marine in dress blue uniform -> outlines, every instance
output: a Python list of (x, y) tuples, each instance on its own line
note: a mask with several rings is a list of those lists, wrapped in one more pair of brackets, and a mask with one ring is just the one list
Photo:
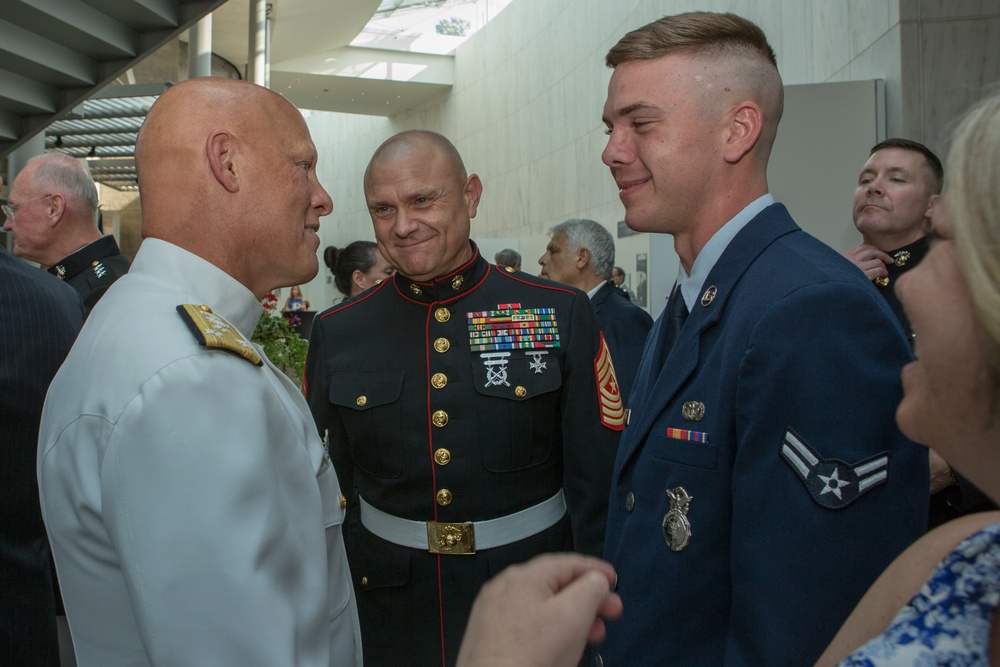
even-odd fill
[[(612, 367), (590, 304), (582, 292), (503, 267), (491, 266), (472, 244), (473, 258), (455, 270), (428, 282), (414, 282), (400, 274), (317, 317), (306, 367), (307, 398), (319, 428), (328, 435), (330, 454), (344, 489), (353, 489), (347, 547), (358, 598), (366, 665), (454, 664), (471, 604), (481, 585), (503, 568), (544, 552), (571, 550), (598, 555), (602, 552), (609, 480), (623, 412)], [(508, 520), (510, 536), (494, 546), (484, 541), (490, 528), (480, 523), (525, 512), (546, 513), (527, 527)], [(404, 547), (396, 518), (416, 524), (417, 543)], [(390, 516), (388, 528), (372, 525), (371, 509)]]
[(630, 301), (622, 291), (611, 283), (606, 283), (594, 294), (591, 301), (612, 357), (624, 405), (629, 406), (628, 401), (639, 365), (642, 353), (648, 333), (653, 324), (653, 320), (647, 312)]

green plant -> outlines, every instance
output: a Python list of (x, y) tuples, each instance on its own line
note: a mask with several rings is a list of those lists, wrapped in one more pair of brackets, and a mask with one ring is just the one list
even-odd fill
[(264, 311), (252, 336), (252, 341), (260, 345), (271, 362), (297, 384), (301, 384), (308, 344), (295, 330), (292, 323), (278, 312), (276, 306), (278, 299), (274, 294), (269, 292), (263, 299)]

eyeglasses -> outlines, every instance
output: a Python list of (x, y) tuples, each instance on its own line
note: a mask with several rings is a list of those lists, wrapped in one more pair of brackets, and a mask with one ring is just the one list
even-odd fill
[(52, 193), (22, 202), (18, 204), (3, 204), (0, 208), (5, 216), (11, 220), (15, 219), (16, 210), (25, 204), (52, 196)]

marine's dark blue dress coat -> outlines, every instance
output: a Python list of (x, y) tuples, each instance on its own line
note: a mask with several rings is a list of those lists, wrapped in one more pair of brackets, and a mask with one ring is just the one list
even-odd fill
[(598, 291), (591, 300), (593, 306), (612, 357), (624, 405), (629, 407), (628, 400), (642, 354), (647, 335), (653, 323), (651, 316), (644, 310), (630, 301), (621, 291), (609, 283), (605, 283)]
[[(895, 425), (894, 410), (901, 397), (900, 369), (910, 357), (908, 346), (890, 310), (857, 268), (797, 227), (781, 204), (763, 210), (733, 239), (707, 278), (702, 291), (716, 294), (695, 304), (665, 364), (660, 361), (662, 316), (652, 328), (630, 402), (631, 419), (623, 434), (613, 476), (605, 555), (617, 567), (624, 617), (609, 626), (607, 641), (598, 648), (604, 665), (765, 666), (812, 665), (878, 573), (925, 530), (928, 484), (927, 451), (903, 438)], [(689, 494), (690, 543), (678, 552), (668, 546), (662, 525), (672, 506), (666, 491), (681, 487)], [(705, 414), (696, 421), (699, 403)]]
[[(307, 398), (321, 432), (329, 431), (329, 450), (349, 502), (348, 552), (357, 589), (366, 665), (453, 665), (472, 602), (482, 583), (506, 566), (544, 552), (572, 549), (596, 555), (602, 553), (610, 478), (620, 431), (603, 425), (594, 364), (603, 349), (598, 325), (586, 295), (578, 290), (488, 264), (473, 246), (475, 258), (454, 272), (427, 283), (415, 283), (399, 275), (319, 315), (313, 325), (306, 371)], [(553, 496), (563, 487), (569, 514), (549, 529), (520, 541), (468, 555), (438, 555), (392, 544), (370, 533), (358, 522), (356, 496), (396, 517), (420, 521), (464, 522), (493, 519), (526, 509)], [(494, 311), (513, 304), (522, 309), (553, 309), (560, 346), (512, 351), (503, 369), (505, 382), (488, 373), (502, 368), (488, 365), (470, 340), (469, 314)], [(451, 503), (439, 504), (437, 493), (450, 491)], [(446, 424), (433, 416), (439, 410), (447, 414)], [(447, 458), (434, 457), (443, 448)]]

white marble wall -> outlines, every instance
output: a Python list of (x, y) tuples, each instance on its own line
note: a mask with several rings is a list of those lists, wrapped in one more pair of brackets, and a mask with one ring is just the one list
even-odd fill
[(901, 0), (900, 5), (903, 77), (901, 134), (922, 139), (944, 158), (950, 143), (949, 136), (956, 118), (973, 103), (989, 92), (1000, 90), (1000, 0)]
[[(323, 245), (342, 245), (359, 238), (373, 238), (362, 194), (362, 175), (369, 155), (380, 142), (397, 131), (414, 127), (441, 131), (456, 143), (469, 169), (480, 174), (486, 188), (472, 235), (520, 239), (526, 270), (531, 270), (550, 226), (569, 217), (590, 217), (612, 227), (624, 215), (613, 184), (599, 158), (605, 142), (600, 118), (610, 71), (602, 64), (605, 53), (624, 33), (667, 14), (696, 9), (737, 12), (760, 24), (777, 52), (781, 73), (787, 84), (873, 79), (886, 80), (888, 133), (927, 141), (937, 148), (949, 119), (981, 94), (983, 87), (1000, 79), (1000, 0), (560, 0), (517, 0), (457, 51), (453, 91), (420, 108), (390, 119), (316, 112), (308, 120), (321, 154), (320, 175), (335, 201), (334, 214), (323, 221)], [(327, 304), (335, 296), (324, 269), (306, 292), (315, 305)]]

